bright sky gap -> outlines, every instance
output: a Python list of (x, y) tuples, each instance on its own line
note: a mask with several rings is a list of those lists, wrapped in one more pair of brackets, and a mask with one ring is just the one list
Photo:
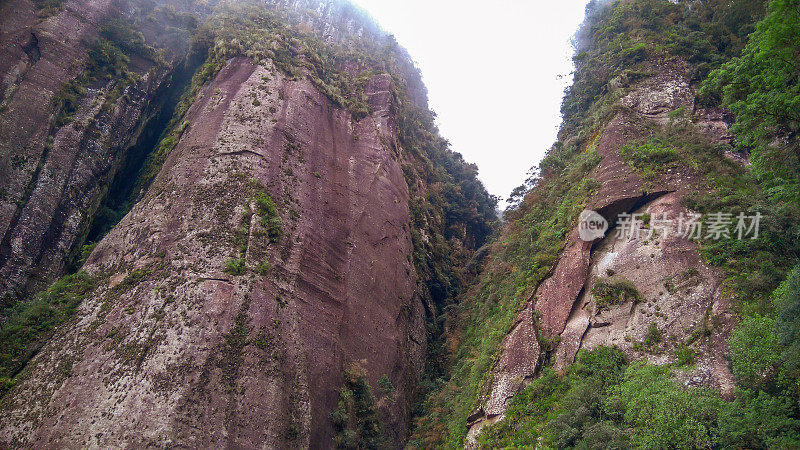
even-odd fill
[(491, 193), (505, 199), (511, 191), (525, 180), (528, 169), (538, 163), (555, 140), (560, 121), (560, 105), (564, 90), (571, 82), (573, 48), (571, 38), (583, 19), (586, 0), (565, 0), (558, 2), (536, 2), (528, 0), (501, 0), (490, 2), (447, 0), (354, 0), (375, 18), (382, 28), (396, 36), (398, 42), (406, 48), (419, 66), (429, 93), (430, 106), (438, 115), (438, 124), (443, 136), (451, 142), (452, 149), (462, 154), (466, 160), (478, 164), (480, 177)]

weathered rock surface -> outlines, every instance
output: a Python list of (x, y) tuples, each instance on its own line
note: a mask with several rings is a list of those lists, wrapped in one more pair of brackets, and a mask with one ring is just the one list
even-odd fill
[[(102, 25), (120, 17), (127, 17), (135, 2), (97, 1), (65, 1), (56, 15), (41, 19), (39, 3), (30, 1), (6, 1), (0, 5), (0, 160), (0, 296), (7, 295), (16, 300), (40, 289), (62, 275), (71, 251), (80, 244), (93, 214), (126, 153), (141, 131), (139, 123), (157, 100), (155, 94), (160, 86), (170, 81), (171, 69), (185, 52), (187, 41), (163, 36), (165, 25), (157, 21), (142, 29), (151, 42), (163, 44), (167, 48), (165, 64), (159, 67), (144, 58), (132, 58), (128, 68), (142, 78), (126, 86), (118, 80), (98, 81), (88, 86), (71, 123), (56, 129), (54, 97), (63, 85), (81, 72), (87, 59), (88, 46)], [(125, 86), (119, 96), (110, 93), (119, 86)], [(111, 105), (103, 105), (110, 96)]]
[[(572, 363), (578, 350), (582, 348), (591, 349), (601, 345), (616, 345), (632, 359), (646, 359), (659, 364), (675, 361), (675, 354), (658, 350), (663, 347), (674, 347), (681, 343), (691, 343), (715, 322), (714, 335), (729, 336), (731, 322), (730, 311), (721, 290), (721, 276), (701, 260), (697, 242), (677, 234), (677, 228), (672, 228), (670, 233), (648, 236), (644, 228), (639, 239), (620, 237), (613, 231), (595, 247), (592, 257), (591, 275), (587, 280), (586, 288), (567, 323), (568, 335), (563, 335), (556, 357), (556, 366), (562, 368)], [(726, 347), (712, 343), (693, 347), (698, 352), (696, 368), (691, 371), (694, 378), (701, 376), (709, 387), (720, 389), (724, 395), (731, 392), (732, 378), (725, 365)], [(591, 293), (595, 280), (612, 278), (631, 281), (642, 299), (612, 306), (608, 310), (598, 311), (596, 298)], [(680, 204), (680, 194), (671, 193), (646, 204), (633, 213), (649, 213), (652, 218), (688, 216), (690, 212)], [(658, 332), (659, 342), (646, 346), (647, 332), (653, 325)]]
[[(473, 445), (481, 427), (502, 419), (510, 397), (526, 384), (522, 381), (513, 383), (507, 382), (508, 360), (518, 367), (534, 368), (525, 377), (534, 375), (541, 355), (530, 356), (530, 348), (539, 349), (538, 339), (557, 340), (558, 344), (550, 356), (556, 369), (562, 370), (571, 364), (580, 349), (591, 349), (601, 345), (617, 345), (633, 360), (645, 359), (660, 364), (672, 362), (675, 355), (642, 345), (653, 323), (660, 336), (673, 347), (679, 343), (694, 343), (696, 337), (714, 323), (714, 338), (692, 347), (697, 353), (697, 365), (678, 375), (688, 383), (714, 387), (726, 394), (733, 388), (732, 377), (726, 363), (727, 343), (732, 321), (730, 308), (720, 290), (721, 275), (703, 263), (697, 242), (675, 234), (648, 238), (643, 231), (641, 239), (617, 239), (616, 220), (620, 213), (648, 213), (654, 219), (664, 214), (673, 219), (690, 213), (681, 203), (681, 198), (698, 186), (691, 174), (678, 171), (667, 173), (655, 181), (644, 181), (618, 153), (619, 147), (647, 136), (648, 127), (659, 126), (691, 114), (695, 100), (684, 63), (654, 63), (651, 75), (636, 84), (617, 101), (619, 111), (589, 142), (601, 157), (600, 163), (589, 175), (599, 186), (587, 205), (609, 221), (611, 228), (601, 241), (582, 242), (576, 227), (568, 236), (563, 250), (551, 273), (537, 288), (530, 301), (541, 320), (532, 325), (534, 333), (517, 334), (516, 328), (506, 337), (483, 408), (469, 420), (468, 445)], [(600, 311), (591, 290), (597, 280), (613, 275), (631, 282), (642, 297), (641, 301), (614, 305), (607, 310)], [(696, 117), (696, 129), (714, 142), (727, 142), (729, 118), (725, 111), (702, 111)]]
[[(350, 362), (362, 364), (372, 385), (385, 374), (397, 389), (378, 407), (394, 442), (400, 442), (407, 432), (410, 393), (421, 370), (425, 342), (423, 306), (417, 297), (409, 231), (408, 192), (396, 151), (396, 137), (389, 76), (373, 76), (366, 89), (375, 112), (357, 123), (346, 110), (335, 107), (305, 78), (290, 80), (274, 69), (237, 58), (229, 61), (211, 84), (205, 87), (186, 117), (187, 128), (145, 196), (93, 252), (85, 269), (101, 280), (99, 289), (81, 306), (80, 320), (53, 338), (23, 372), (21, 384), (11, 392), (0, 433), (5, 444), (38, 447), (107, 447), (122, 442), (132, 446), (273, 447), (327, 446), (334, 432), (328, 415), (337, 405), (343, 367)], [(284, 228), (283, 236), (275, 243), (262, 231), (255, 196), (263, 192), (274, 198)], [(225, 272), (226, 262), (239, 257), (242, 244), (246, 269), (240, 276)]]

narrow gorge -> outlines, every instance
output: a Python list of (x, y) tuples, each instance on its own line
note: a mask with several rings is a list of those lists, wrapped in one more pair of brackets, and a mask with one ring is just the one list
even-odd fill
[[(800, 4), (787, 0), (682, 1), (648, 0), (590, 1), (575, 40), (574, 83), (565, 93), (557, 141), (501, 213), (471, 165), (440, 135), (419, 70), (406, 50), (362, 9), (344, 0), (4, 0), (0, 10), (0, 448), (791, 448), (800, 444), (800, 96)], [(502, 83), (502, 70), (488, 74)]]

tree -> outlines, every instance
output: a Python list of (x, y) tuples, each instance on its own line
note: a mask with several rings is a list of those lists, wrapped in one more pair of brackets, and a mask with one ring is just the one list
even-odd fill
[(782, 348), (782, 361), (789, 375), (793, 378), (800, 378), (800, 264), (789, 273), (786, 279), (775, 292), (774, 300), (777, 311), (777, 318), (775, 322), (775, 328), (778, 342)]
[(729, 341), (731, 350), (732, 370), (739, 384), (763, 390), (777, 375), (780, 362), (780, 352), (777, 338), (774, 333), (774, 320), (768, 317), (755, 316), (751, 317), (745, 317), (733, 333)]
[(339, 391), (340, 401), (330, 417), (337, 431), (334, 441), (336, 448), (350, 448), (373, 449), (381, 448), (382, 442), (382, 428), (376, 416), (374, 398), (370, 387), (366, 380), (365, 370), (355, 363), (344, 372), (344, 384)]
[[(729, 61), (710, 75), (700, 92), (701, 97), (716, 97), (736, 113), (736, 123), (731, 127), (737, 138), (737, 145), (740, 149), (751, 151), (754, 171), (775, 197), (783, 199), (800, 199), (800, 177), (796, 170), (800, 161), (800, 145), (797, 141), (797, 134), (800, 129), (800, 38), (800, 0), (773, 0), (769, 5), (766, 18), (758, 24), (755, 32), (751, 35), (742, 55)], [(783, 145), (772, 145), (776, 138), (789, 140)]]
[(605, 401), (606, 408), (611, 415), (631, 427), (631, 443), (634, 448), (707, 448), (712, 444), (714, 427), (721, 400), (710, 392), (702, 389), (685, 389), (672, 379), (669, 367), (649, 365), (645, 362), (637, 362), (627, 367), (624, 379), (620, 385), (613, 388), (612, 393)]

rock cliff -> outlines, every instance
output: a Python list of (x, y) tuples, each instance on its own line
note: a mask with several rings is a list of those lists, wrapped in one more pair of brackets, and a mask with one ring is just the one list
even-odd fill
[(516, 190), (498, 228), (494, 200), (477, 179), (477, 167), (465, 162), (438, 133), (417, 68), (406, 51), (362, 10), (343, 0), (152, 1), (148, 0), (5, 0), (0, 8), (0, 448), (217, 447), (254, 448), (435, 448), (548, 446), (554, 448), (793, 448), (800, 445), (800, 201), (797, 66), (800, 15), (796, 0), (591, 1), (576, 40), (574, 81), (564, 98), (559, 138), (525, 184)]
[[(143, 126), (163, 108), (168, 85), (179, 92), (183, 89), (179, 65), (188, 48), (188, 24), (175, 22), (174, 18), (158, 13), (172, 9), (167, 2), (157, 10), (123, 2), (80, 2), (64, 1), (48, 6), (35, 2), (3, 2), (0, 71), (3, 80), (0, 96), (0, 150), (3, 177), (0, 181), (0, 267), (2, 295), (11, 301), (34, 293), (62, 275), (66, 266), (73, 263), (111, 181), (138, 140), (149, 131)], [(107, 24), (142, 16), (150, 17), (135, 32), (162, 50), (159, 55), (128, 51), (131, 55), (113, 54), (98, 45), (100, 34), (113, 32)], [(112, 57), (121, 63), (112, 69), (125, 73), (109, 73)]]
[(484, 259), (479, 276), (444, 319), (448, 352), (445, 374), (427, 400), (410, 443), (417, 448), (678, 448), (796, 445), (797, 427), (774, 425), (798, 419), (798, 404), (793, 399), (766, 420), (730, 420), (763, 410), (763, 402), (778, 402), (798, 393), (793, 348), (796, 295), (787, 293), (798, 274), (797, 177), (783, 170), (798, 167), (796, 119), (774, 122), (798, 97), (784, 94), (796, 80), (796, 66), (779, 67), (797, 48), (786, 40), (800, 22), (795, 2), (623, 0), (588, 2), (586, 19), (576, 35), (575, 77), (562, 102), (563, 121), (557, 140), (526, 182), (514, 191), (502, 228)]
[[(45, 13), (25, 1), (2, 4), (5, 82), (2, 114), (3, 213), (2, 272), (6, 298), (0, 443), (35, 448), (132, 446), (241, 447), (326, 447), (374, 438), (383, 446), (399, 447), (409, 434), (411, 407), (424, 371), (428, 339), (439, 310), (455, 295), (469, 257), (491, 231), (495, 204), (475, 178), (475, 169), (462, 161), (437, 134), (419, 76), (408, 56), (361, 11), (343, 1), (179, 5), (140, 3), (61, 2)], [(353, 379), (375, 393), (356, 392), (357, 409), (344, 391)], [(63, 274), (79, 269), (40, 294), (36, 293)], [(433, 262), (428, 249), (448, 255)], [(44, 312), (31, 308), (45, 301)]]
[[(648, 79), (633, 85), (617, 102), (623, 109), (608, 121), (589, 145), (600, 156), (599, 163), (588, 174), (599, 186), (589, 198), (586, 208), (597, 212), (613, 226), (622, 214), (671, 221), (662, 234), (651, 234), (649, 225), (638, 221), (636, 230), (622, 231), (614, 227), (602, 238), (588, 242), (579, 235), (580, 222), (569, 232), (562, 252), (551, 271), (534, 292), (515, 329), (505, 338), (501, 359), (495, 369), (483, 417), (495, 421), (506, 412), (508, 400), (524, 385), (524, 380), (535, 376), (540, 363), (540, 344), (536, 333), (519, 334), (518, 329), (535, 329), (549, 340), (557, 336), (557, 344), (547, 350), (555, 368), (562, 370), (573, 363), (579, 350), (590, 350), (599, 346), (617, 346), (631, 359), (645, 359), (662, 365), (674, 361), (675, 356), (647, 350), (641, 345), (652, 326), (675, 343), (693, 341), (694, 335), (710, 320), (716, 324), (714, 338), (696, 346), (696, 365), (680, 375), (690, 382), (712, 387), (730, 396), (733, 389), (733, 378), (727, 363), (727, 339), (730, 335), (732, 310), (722, 291), (723, 274), (704, 262), (698, 245), (690, 235), (680, 234), (675, 219), (693, 214), (681, 202), (682, 198), (706, 187), (687, 168), (677, 167), (647, 181), (618, 152), (619, 148), (648, 136), (644, 129), (668, 124), (670, 111), (695, 109), (685, 65), (651, 65)], [(595, 286), (610, 280), (623, 280), (631, 283), (638, 295), (607, 307), (602, 305)], [(708, 128), (700, 121), (695, 127), (702, 139), (714, 141), (719, 133), (707, 133)], [(477, 415), (469, 433), (475, 436), (483, 424)], [(502, 364), (504, 360), (518, 361), (517, 365)], [(531, 310), (537, 311), (539, 319), (535, 320)]]

